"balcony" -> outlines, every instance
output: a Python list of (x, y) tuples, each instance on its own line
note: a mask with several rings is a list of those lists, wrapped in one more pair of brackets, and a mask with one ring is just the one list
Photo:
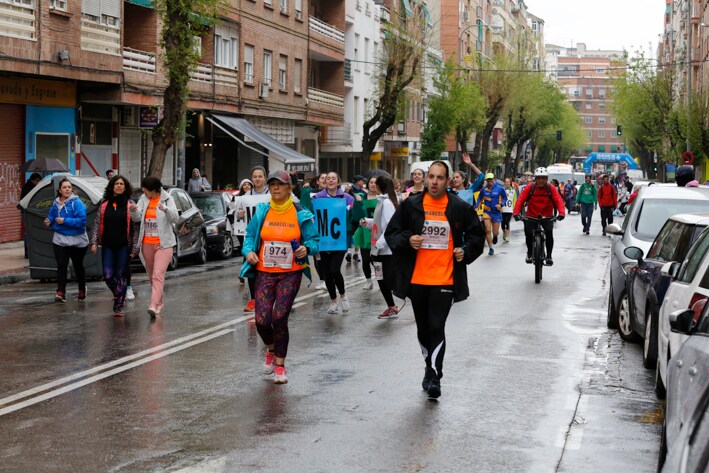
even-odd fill
[(390, 10), (386, 7), (382, 5), (381, 7), (380, 5), (380, 18), (381, 22), (386, 23), (392, 22), (391, 21), (391, 15)]
[(239, 87), (239, 82), (238, 71), (235, 69), (218, 66), (214, 65), (213, 68), (213, 75), (215, 84), (220, 85), (235, 87)]
[(117, 55), (121, 54), (120, 28), (102, 24), (82, 17), (81, 22), (81, 49), (84, 50), (108, 54)]
[(344, 68), (344, 78), (345, 82), (353, 82), (352, 64), (350, 59), (345, 59)]
[(324, 145), (338, 145), (351, 146), (353, 143), (351, 131), (351, 123), (345, 122), (343, 126), (329, 126), (321, 128), (320, 137), (320, 143)]
[(123, 50), (123, 69), (128, 70), (152, 74), (156, 74), (156, 61), (155, 54), (130, 48), (124, 47)]
[(203, 64), (198, 64), (197, 68), (191, 74), (190, 80), (197, 82), (211, 83), (213, 79), (213, 73), (211, 65)]
[(333, 107), (344, 108), (344, 97), (333, 93), (309, 87), (308, 90), (308, 99), (311, 106), (316, 105), (323, 105), (327, 107)]
[(310, 31), (324, 36), (336, 42), (341, 43), (343, 46), (345, 41), (345, 36), (344, 32), (310, 15), (309, 20), (310, 20), (309, 25)]

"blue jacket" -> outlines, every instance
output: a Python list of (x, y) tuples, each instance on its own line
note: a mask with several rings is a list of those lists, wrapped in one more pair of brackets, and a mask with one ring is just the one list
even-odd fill
[[(86, 211), (86, 207), (77, 195), (73, 194), (64, 204), (60, 211), (59, 202), (59, 196), (55, 199), (49, 211), (48, 218), (50, 222), (51, 229), (55, 232), (68, 236), (75, 236), (85, 234), (87, 220)], [(59, 217), (65, 219), (62, 224), (55, 223), (55, 219)]]
[[(264, 202), (257, 204), (255, 213), (247, 227), (242, 247), (242, 253), (244, 257), (250, 252), (254, 252), (258, 254), (261, 246), (261, 238), (260, 233), (267, 214), (270, 209), (270, 203)], [(319, 236), (314, 221), (314, 215), (308, 210), (295, 203), (297, 215), (301, 233), (301, 244), (307, 247), (309, 255), (316, 255), (319, 251)], [(255, 268), (244, 259), (244, 262), (240, 273), (240, 277), (255, 277), (256, 273)], [(309, 268), (305, 266), (304, 273), (308, 279), (312, 279)]]

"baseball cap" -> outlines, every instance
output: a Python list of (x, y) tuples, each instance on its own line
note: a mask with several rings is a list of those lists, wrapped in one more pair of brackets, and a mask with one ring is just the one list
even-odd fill
[(366, 179), (364, 176), (360, 175), (355, 175), (357, 176), (354, 176), (351, 182), (354, 183), (356, 183), (360, 181), (366, 181)]
[(484, 179), (488, 180), (486, 179), (494, 179), (495, 177), (493, 173), (487, 173), (484, 178)]
[(270, 172), (267, 179), (267, 183), (269, 183), (273, 180), (277, 180), (282, 183), (292, 185), (292, 181), (290, 175), (284, 170), (277, 170)]

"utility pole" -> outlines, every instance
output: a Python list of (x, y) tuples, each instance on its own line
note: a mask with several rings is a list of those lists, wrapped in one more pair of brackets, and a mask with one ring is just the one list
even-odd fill
[(692, 31), (693, 29), (691, 24), (693, 0), (687, 0), (687, 13), (686, 17), (687, 25), (687, 96), (687, 116), (686, 151), (691, 151), (690, 137), (689, 134), (691, 114), (691, 94), (692, 72), (692, 56), (691, 52), (692, 42)]

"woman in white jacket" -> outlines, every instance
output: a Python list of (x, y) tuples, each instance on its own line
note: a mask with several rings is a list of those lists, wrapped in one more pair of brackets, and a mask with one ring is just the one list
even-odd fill
[[(381, 292), (388, 306), (377, 318), (384, 319), (396, 318), (399, 310), (394, 301), (391, 288), (392, 276), (392, 252), (384, 237), (385, 230), (399, 203), (392, 179), (384, 175), (378, 176), (375, 183), (379, 191), (378, 199), (373, 218), (365, 218), (360, 221), (361, 225), (371, 230), (372, 237), (371, 250), (371, 257), (375, 264), (375, 276)], [(381, 273), (377, 274), (376, 265), (381, 265)]]
[(163, 291), (165, 274), (173, 255), (173, 248), (177, 244), (172, 225), (177, 223), (179, 219), (178, 211), (173, 199), (163, 188), (159, 177), (149, 176), (143, 179), (141, 183), (141, 189), (143, 193), (137, 204), (130, 205), (129, 209), (132, 221), (140, 223), (139, 243), (141, 259), (150, 279), (152, 292), (150, 305), (148, 309), (149, 315), (154, 318), (161, 313), (163, 306)]

